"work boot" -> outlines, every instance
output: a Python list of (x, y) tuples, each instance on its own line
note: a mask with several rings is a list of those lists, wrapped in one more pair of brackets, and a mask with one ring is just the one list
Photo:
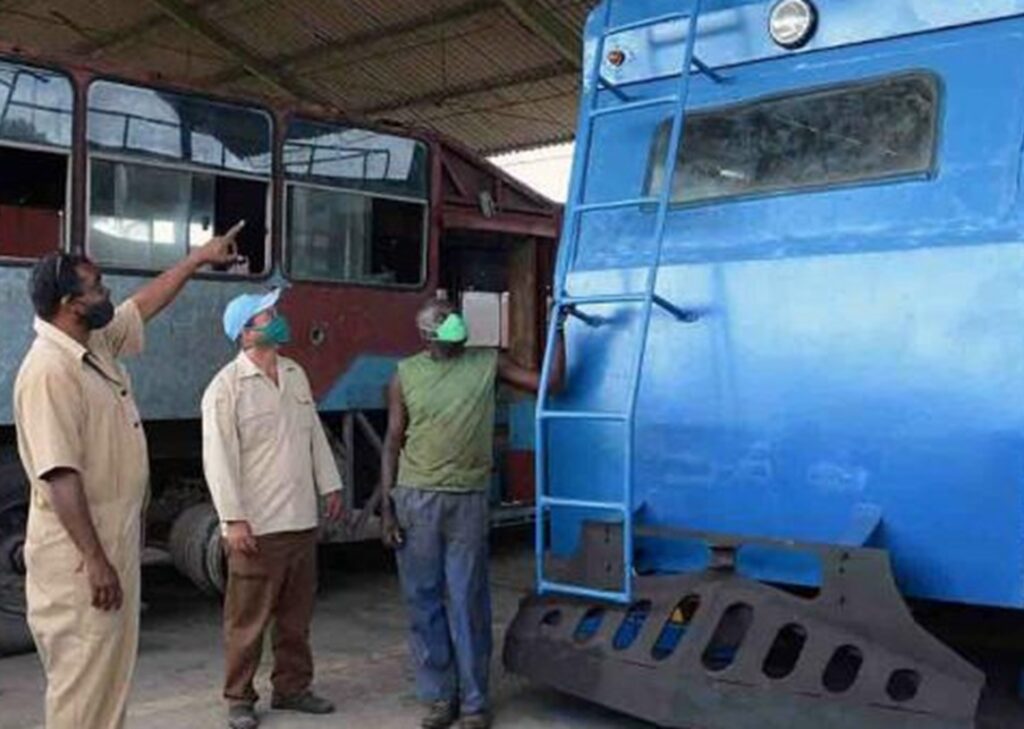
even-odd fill
[(228, 710), (228, 723), (229, 729), (256, 729), (259, 725), (259, 720), (255, 712), (253, 703), (232, 703)]
[(431, 704), (427, 714), (421, 719), (421, 727), (424, 729), (446, 729), (454, 724), (458, 718), (458, 707), (456, 703), (448, 700), (437, 700)]
[(459, 729), (490, 729), (491, 725), (491, 718), (489, 712), (477, 712), (464, 715), (459, 723)]
[(335, 712), (335, 707), (332, 702), (324, 698), (317, 696), (310, 691), (290, 697), (273, 696), (271, 702), (271, 709), (292, 711), (309, 714), (329, 714)]

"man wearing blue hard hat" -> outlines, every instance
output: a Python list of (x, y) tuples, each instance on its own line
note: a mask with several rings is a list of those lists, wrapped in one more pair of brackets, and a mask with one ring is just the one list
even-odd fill
[(316, 409), (307, 375), (297, 363), (279, 354), (279, 348), (290, 341), (289, 323), (276, 309), (281, 292), (277, 289), (264, 294), (246, 294), (236, 297), (226, 307), (223, 318), (225, 335), (240, 346), (239, 355), (215, 376), (202, 398), (204, 472), (221, 524), (228, 557), (228, 576), (224, 606), (226, 665), (224, 695), (228, 702), (228, 722), (230, 729), (253, 729), (259, 724), (253, 680), (259, 666), (265, 631), (272, 621), (274, 658), (272, 708), (315, 714), (333, 713), (333, 703), (312, 693), (313, 662), (309, 639), (316, 584), (316, 551), (320, 496), (324, 498), (326, 517), (334, 521), (342, 517), (341, 479)]
[[(492, 469), (496, 382), (537, 393), (541, 374), (516, 364), (511, 358), (494, 350), (467, 349), (468, 327), (459, 312), (447, 301), (431, 301), (417, 314), (417, 322), (426, 350), (401, 362), (389, 388), (388, 428), (382, 455), (382, 526), (384, 543), (395, 549), (401, 585), (410, 616), (410, 644), (418, 693), (430, 706), (420, 725), (426, 729), (444, 729), (458, 721), (464, 729), (486, 729), (490, 726), (489, 673), (492, 644), (490, 589), (488, 574), (488, 487)], [(564, 377), (565, 352), (560, 318), (550, 387), (558, 390)]]

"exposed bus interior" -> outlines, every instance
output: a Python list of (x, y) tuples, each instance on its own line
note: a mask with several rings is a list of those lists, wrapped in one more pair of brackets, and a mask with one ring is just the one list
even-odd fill
[(0, 257), (31, 260), (59, 247), (62, 240), (67, 201), (68, 157), (63, 154), (0, 145)]
[(365, 284), (415, 286), (423, 280), (426, 208), (423, 203), (379, 197), (372, 197), (354, 192), (293, 184), (288, 187), (287, 209), (291, 274), (298, 279), (319, 281), (351, 281)]
[(240, 219), (247, 224), (238, 237), (239, 254), (246, 260), (231, 269), (231, 273), (258, 275), (267, 270), (267, 213), (269, 201), (269, 182), (217, 174), (204, 171), (190, 171), (103, 159), (93, 159), (90, 168), (90, 214), (89, 251), (107, 266), (146, 270), (167, 268), (185, 256), (192, 247), (200, 245), (214, 235), (224, 233)]
[(480, 346), (496, 346), (507, 351), (514, 360), (527, 367), (539, 367), (543, 343), (544, 314), (546, 310), (545, 293), (539, 284), (545, 271), (550, 269), (551, 248), (547, 240), (528, 236), (456, 229), (447, 231), (441, 242), (439, 276), (439, 286), (445, 296), (462, 307), (470, 325), (471, 343)]

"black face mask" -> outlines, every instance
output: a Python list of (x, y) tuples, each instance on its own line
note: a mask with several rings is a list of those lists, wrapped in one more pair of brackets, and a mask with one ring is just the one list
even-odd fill
[(114, 316), (115, 310), (113, 303), (108, 298), (103, 301), (92, 305), (87, 308), (83, 317), (87, 325), (90, 330), (96, 330), (101, 329), (109, 324), (112, 320)]

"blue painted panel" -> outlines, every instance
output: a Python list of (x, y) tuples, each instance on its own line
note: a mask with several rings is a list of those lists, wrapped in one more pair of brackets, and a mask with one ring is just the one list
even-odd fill
[(536, 401), (534, 397), (524, 398), (511, 402), (508, 407), (509, 433), (509, 449), (514, 450), (534, 450), (536, 439), (535, 421)]
[[(638, 407), (635, 502), (641, 521), (712, 531), (843, 544), (865, 542), (890, 550), (898, 581), (909, 596), (1024, 608), (1024, 350), (1024, 64), (1024, 22), (1019, 17), (981, 25), (968, 23), (1024, 11), (1019, 2), (976, 3), (898, 2), (866, 0), (821, 0), (822, 34), (807, 53), (766, 52), (762, 38), (768, 3), (733, 4), (737, 13), (761, 13), (757, 25), (721, 33), (749, 57), (767, 59), (731, 69), (728, 85), (696, 79), (690, 105), (702, 108), (918, 70), (936, 74), (944, 91), (936, 169), (929, 177), (730, 201), (672, 210), (657, 293), (678, 305), (705, 312), (697, 323), (682, 324), (657, 309), (652, 321)], [(568, 326), (570, 367), (567, 389), (554, 404), (561, 409), (623, 411), (640, 319), (637, 306), (588, 306), (604, 323), (595, 329), (573, 319)], [(566, 287), (574, 296), (642, 290), (655, 212), (634, 209), (586, 215), (577, 260), (572, 263)], [(623, 431), (619, 424), (552, 421), (549, 426), (551, 496), (614, 501), (622, 491)], [(666, 109), (600, 118), (595, 127), (594, 158), (586, 173), (587, 202), (641, 196), (651, 141)], [(702, 546), (642, 540), (637, 565), (648, 570), (688, 569), (703, 563)], [(760, 577), (808, 583), (812, 570), (766, 553), (749, 555), (744, 568)], [(632, 0), (614, 5), (616, 24), (680, 9), (679, 3)], [(563, 552), (574, 547), (581, 513), (559, 513), (554, 517), (554, 548)], [(666, 80), (628, 86), (632, 100), (667, 94)], [(924, 30), (934, 31), (866, 44), (863, 40)], [(851, 22), (843, 29), (828, 24), (846, 12)], [(574, 176), (580, 181), (584, 150), (578, 149)]]
[[(216, 372), (235, 355), (236, 350), (223, 334), (219, 317), (228, 300), (241, 293), (262, 290), (276, 284), (206, 280), (194, 280), (189, 283), (168, 310), (146, 326), (146, 348), (143, 356), (125, 361), (132, 377), (140, 412), (146, 420), (194, 419), (199, 417), (199, 406), (202, 393)], [(5, 333), (6, 339), (0, 353), (0, 425), (10, 425), (13, 420), (10, 395), (18, 368), (35, 335), (32, 328), (33, 313), (28, 294), (29, 267), (0, 267), (0, 326)], [(108, 274), (103, 280), (112, 288), (115, 302), (123, 300), (149, 279)]]
[(387, 387), (396, 369), (399, 358), (383, 356), (365, 355), (356, 359), (322, 399), (319, 406), (321, 411), (366, 410), (387, 408)]
[[(782, 56), (802, 56), (824, 50), (967, 25), (1024, 14), (1024, 0), (814, 0), (819, 10), (818, 30), (807, 45), (797, 51), (783, 49), (773, 42), (768, 31), (770, 11), (776, 0), (705, 0), (698, 30), (697, 56), (714, 67), (730, 66)], [(667, 59), (679, 52), (674, 48), (683, 44), (685, 37), (684, 25), (679, 24), (674, 34), (661, 28), (654, 32), (642, 28), (618, 38), (636, 52), (638, 66), (661, 67)], [(673, 13), (687, 12), (693, 3), (677, 0), (613, 0), (611, 22), (615, 26), (631, 24)], [(600, 45), (597, 30), (605, 7), (603, 2), (592, 15), (587, 27), (585, 53), (588, 60)], [(619, 72), (625, 82), (643, 77), (643, 71), (630, 71), (628, 62)], [(604, 46), (603, 56), (612, 48)]]

